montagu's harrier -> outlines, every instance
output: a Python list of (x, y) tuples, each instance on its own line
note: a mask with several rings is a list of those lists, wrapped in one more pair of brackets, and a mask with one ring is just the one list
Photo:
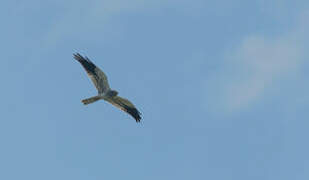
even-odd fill
[(119, 96), (117, 91), (113, 90), (110, 89), (106, 75), (94, 64), (86, 57), (81, 56), (79, 53), (75, 53), (77, 54), (74, 54), (74, 58), (82, 65), (98, 91), (98, 95), (81, 101), (86, 105), (102, 99), (106, 101), (119, 108), (125, 112), (131, 115), (136, 121), (136, 122), (140, 122), (141, 118), (141, 114), (130, 101), (126, 99)]

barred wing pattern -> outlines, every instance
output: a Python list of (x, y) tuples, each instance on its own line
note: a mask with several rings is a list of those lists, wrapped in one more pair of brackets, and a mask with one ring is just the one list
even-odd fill
[(141, 114), (132, 103), (128, 100), (119, 96), (114, 96), (114, 97), (106, 99), (109, 102), (113, 105), (117, 107), (123, 111), (131, 115), (136, 121), (136, 122), (140, 122), (141, 116), (140, 116)]
[(102, 70), (101, 70), (86, 57), (85, 58), (78, 53), (76, 53), (75, 55), (74, 53), (74, 58), (81, 64), (86, 71), (88, 75), (92, 81), (98, 91), (99, 94), (104, 93), (110, 90), (110, 88), (108, 82), (107, 77)]

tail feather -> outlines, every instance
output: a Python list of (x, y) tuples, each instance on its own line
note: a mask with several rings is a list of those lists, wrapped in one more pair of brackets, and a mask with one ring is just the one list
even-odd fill
[(89, 105), (87, 104), (93, 103), (101, 99), (101, 97), (99, 96), (95, 96), (93, 97), (92, 97), (82, 100), (82, 103), (85, 105)]

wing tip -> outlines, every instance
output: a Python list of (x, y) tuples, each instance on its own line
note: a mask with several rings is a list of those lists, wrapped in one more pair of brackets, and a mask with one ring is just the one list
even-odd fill
[(79, 62), (84, 61), (89, 62), (87, 63), (92, 63), (87, 56), (82, 56), (81, 54), (77, 53), (73, 53), (74, 60), (75, 59), (79, 61)]
[(142, 118), (141, 118), (140, 114), (141, 115), (139, 111), (138, 114), (136, 117), (134, 117), (136, 121), (136, 123), (140, 123)]
[(73, 53), (74, 60), (75, 58), (84, 68), (87, 72), (87, 73), (91, 73), (95, 74), (95, 69), (97, 68), (96, 65), (91, 62), (87, 57), (87, 56), (84, 57), (78, 53)]
[(126, 109), (129, 114), (136, 120), (136, 123), (140, 123), (141, 119), (143, 119), (141, 117), (141, 113), (135, 108), (131, 108), (127, 107)]
[(74, 60), (75, 59), (79, 61), (85, 58), (82, 57), (84, 56), (82, 56), (78, 53), (73, 53)]

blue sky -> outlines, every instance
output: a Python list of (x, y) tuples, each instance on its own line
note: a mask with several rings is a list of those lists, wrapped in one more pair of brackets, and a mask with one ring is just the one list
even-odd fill
[[(25, 179), (34, 180), (65, 180), (69, 179), (80, 180), (114, 179), (157, 180), (184, 179), (243, 180), (292, 179), (305, 180), (309, 178), (308, 108), (309, 104), (308, 58), (309, 2), (304, 0), (259, 0), (255, 1), (239, 0), (230, 1), (226, 0), (136, 0), (44, 1), (34, 0), (26, 1), (6, 1), (1, 2), (0, 13), (1, 62), (0, 73), (1, 86), (0, 155), (0, 179), (13, 180)], [(103, 101), (85, 107), (79, 100), (95, 95), (96, 91), (83, 69), (71, 56), (76, 52), (86, 55), (108, 75), (111, 87), (119, 91), (120, 95), (129, 99), (139, 108), (143, 115), (142, 123), (136, 124), (131, 117)]]

